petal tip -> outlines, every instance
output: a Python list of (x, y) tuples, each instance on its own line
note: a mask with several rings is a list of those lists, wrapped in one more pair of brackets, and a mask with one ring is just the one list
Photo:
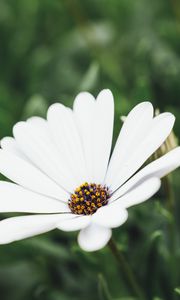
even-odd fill
[[(112, 230), (110, 228), (106, 228), (99, 226), (94, 225), (92, 224), (86, 228), (81, 230), (78, 236), (78, 243), (82, 250), (89, 252), (93, 252), (101, 249), (104, 248), (110, 239), (112, 234)], [(93, 233), (94, 230), (94, 235)], [(96, 231), (97, 229), (97, 233)]]
[(76, 110), (77, 108), (78, 107), (82, 105), (82, 104), (93, 103), (94, 103), (95, 99), (92, 94), (86, 91), (82, 91), (84, 92), (80, 92), (75, 98), (73, 105), (73, 110)]

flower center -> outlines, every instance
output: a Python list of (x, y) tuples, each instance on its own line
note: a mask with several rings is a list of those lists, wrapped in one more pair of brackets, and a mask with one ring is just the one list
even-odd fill
[(71, 209), (72, 213), (80, 215), (80, 214), (87, 215), (94, 214), (97, 210), (99, 208), (108, 204), (108, 200), (110, 197), (110, 192), (108, 188), (108, 187), (98, 184), (90, 183), (92, 184), (84, 183), (76, 189), (74, 193), (71, 196), (68, 202), (69, 208)]

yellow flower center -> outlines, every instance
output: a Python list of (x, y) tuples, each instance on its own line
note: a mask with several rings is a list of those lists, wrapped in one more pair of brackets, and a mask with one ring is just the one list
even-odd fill
[(110, 192), (108, 188), (108, 187), (99, 184), (89, 183), (91, 184), (85, 183), (84, 183), (75, 190), (75, 191), (71, 196), (68, 202), (69, 207), (72, 212), (72, 213), (80, 215), (90, 215), (94, 214), (97, 210), (99, 208), (108, 204), (108, 200), (110, 197)]

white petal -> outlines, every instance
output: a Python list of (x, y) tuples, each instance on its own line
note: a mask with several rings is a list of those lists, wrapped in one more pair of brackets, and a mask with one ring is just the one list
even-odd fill
[(128, 217), (128, 213), (126, 209), (117, 207), (114, 205), (110, 203), (110, 204), (99, 209), (97, 211), (93, 216), (92, 219), (93, 222), (99, 225), (109, 228), (113, 228), (118, 227), (125, 223)]
[(10, 152), (10, 153), (15, 155), (23, 159), (28, 160), (27, 158), (18, 146), (18, 145), (14, 138), (10, 137), (4, 137), (0, 142), (1, 147), (2, 149), (8, 151), (6, 152)]
[(0, 212), (12, 212), (45, 213), (53, 213), (70, 212), (70, 210), (67, 204), (54, 199), (39, 195), (39, 194), (29, 191), (15, 184), (3, 181), (0, 181)]
[(75, 178), (75, 187), (79, 186), (83, 181), (85, 177), (86, 170), (85, 165), (85, 160), (84, 156), (82, 143), (74, 120), (74, 115), (71, 109), (68, 108), (61, 104), (57, 103), (51, 106), (48, 111), (47, 117), (52, 136), (53, 139), (58, 148), (58, 150), (65, 163), (68, 165), (69, 169), (73, 174)]
[(76, 119), (83, 145), (86, 162), (87, 170), (88, 172), (87, 181), (92, 182), (97, 182), (102, 183), (104, 179), (106, 172), (110, 153), (111, 149), (113, 128), (114, 112), (114, 102), (112, 94), (109, 90), (103, 90), (98, 96), (96, 102), (90, 93), (82, 93), (77, 96), (75, 100), (74, 107), (75, 119)]
[(70, 195), (66, 192), (43, 173), (37, 168), (30, 163), (11, 153), (4, 150), (0, 150), (0, 172), (5, 176), (16, 183), (33, 191), (41, 194), (56, 198), (62, 201), (67, 202), (68, 199)]
[(93, 153), (93, 178), (94, 182), (103, 183), (107, 169), (107, 167), (109, 160), (112, 143), (113, 128), (114, 116), (114, 101), (113, 96), (110, 90), (104, 90), (99, 93), (97, 98), (94, 117), (93, 122), (94, 127), (93, 130), (93, 149), (92, 147)]
[(154, 178), (154, 177), (147, 180), (140, 184), (136, 187), (123, 196), (117, 199), (116, 200), (114, 195), (113, 198), (110, 200), (112, 201), (110, 205), (114, 205), (118, 208), (123, 208), (121, 207), (127, 208), (132, 206), (143, 202), (147, 200), (153, 196), (159, 189), (161, 184), (161, 182), (159, 178)]
[(33, 216), (30, 216), (14, 217), (6, 219), (2, 221), (0, 221), (0, 244), (5, 244), (9, 243), (26, 238), (36, 235), (38, 235), (47, 232), (56, 228), (56, 223), (60, 220), (67, 217), (64, 215), (37, 215)]
[(146, 133), (146, 137), (143, 138), (143, 140), (136, 149), (133, 149), (132, 155), (128, 157), (127, 158), (122, 165), (118, 172), (116, 172), (113, 183), (111, 184), (111, 188), (113, 191), (123, 184), (126, 180), (130, 178), (143, 164), (161, 145), (163, 143), (170, 133), (173, 127), (175, 119), (173, 115), (169, 113), (164, 113), (154, 118), (152, 122), (151, 129)]
[(87, 174), (86, 175), (85, 181), (91, 182), (93, 177), (93, 166), (92, 164), (93, 160), (92, 151), (92, 147), (94, 147), (93, 130), (92, 131), (93, 125), (94, 119), (93, 119), (95, 108), (95, 100), (93, 96), (89, 93), (87, 92), (83, 92), (79, 94), (78, 94), (76, 98), (75, 99), (73, 109), (74, 107), (75, 121), (76, 121), (78, 130), (82, 141), (85, 158)]
[(90, 251), (89, 252), (98, 250), (102, 248), (107, 244), (111, 237), (112, 233), (111, 229), (100, 226), (95, 224), (92, 224), (90, 225), (84, 229), (81, 230), (78, 236), (78, 242), (81, 248), (86, 251)]
[(50, 136), (49, 131), (48, 125), (46, 121), (40, 118), (33, 118), (25, 122), (19, 122), (14, 126), (13, 131), (15, 138), (21, 148), (28, 158), (42, 171), (47, 175), (54, 181), (59, 185), (65, 189), (70, 192), (72, 191), (72, 187), (74, 184), (73, 179), (70, 172), (68, 172), (67, 167), (64, 162), (61, 158), (60, 153), (59, 153)]
[(60, 221), (57, 225), (57, 228), (64, 231), (76, 231), (84, 228), (88, 226), (91, 220), (91, 216), (78, 216), (72, 219), (64, 220)]
[(92, 220), (95, 223), (102, 226), (109, 228), (113, 228), (121, 226), (124, 222), (125, 223), (128, 217), (128, 213), (127, 210), (122, 207), (121, 208), (116, 205), (112, 203), (113, 204), (110, 204), (97, 210), (97, 212), (93, 215)]
[(130, 157), (139, 145), (146, 135), (153, 118), (153, 108), (150, 102), (143, 102), (134, 107), (127, 116), (125, 121), (119, 134), (110, 162), (108, 169), (106, 181), (110, 186), (115, 178), (117, 173), (124, 164)]
[(133, 187), (138, 184), (151, 177), (156, 177), (161, 178), (165, 176), (169, 173), (173, 171), (175, 169), (180, 166), (180, 147), (177, 147), (165, 155), (149, 164), (137, 173), (120, 188), (114, 194), (111, 201), (116, 198), (120, 197), (121, 196)]

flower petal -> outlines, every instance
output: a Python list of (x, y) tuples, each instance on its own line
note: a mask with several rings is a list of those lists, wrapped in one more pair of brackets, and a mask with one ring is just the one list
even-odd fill
[(21, 150), (18, 146), (18, 145), (14, 138), (10, 137), (3, 137), (5, 138), (1, 139), (0, 144), (2, 149), (7, 151), (8, 152), (28, 161), (28, 159)]
[(93, 159), (92, 155), (93, 139), (93, 129), (92, 131), (93, 123), (93, 119), (95, 108), (95, 100), (93, 96), (89, 93), (87, 92), (83, 92), (79, 94), (76, 96), (73, 107), (75, 118), (75, 122), (76, 120), (78, 130), (82, 141), (85, 160), (87, 173), (85, 179), (85, 181), (91, 182), (93, 177), (93, 164), (92, 166)]
[(149, 164), (137, 173), (121, 187), (116, 191), (111, 199), (112, 202), (114, 197), (114, 199), (118, 198), (134, 187), (135, 185), (139, 184), (144, 181), (151, 177), (156, 177), (161, 178), (165, 176), (180, 166), (180, 147), (177, 147), (165, 155)]
[(147, 102), (143, 102), (134, 107), (127, 116), (125, 121), (119, 134), (110, 162), (108, 169), (107, 174), (106, 182), (110, 185), (112, 184), (116, 175), (115, 175), (129, 158), (139, 145), (146, 135), (152, 121), (153, 115), (153, 108), (151, 103)]
[(112, 233), (111, 229), (100, 226), (95, 224), (92, 224), (90, 225), (84, 229), (81, 230), (78, 236), (78, 242), (81, 248), (86, 251), (90, 251), (89, 252), (98, 250), (104, 247), (108, 242), (111, 237)]
[(114, 116), (114, 101), (113, 96), (110, 90), (104, 90), (99, 93), (96, 102), (95, 113), (93, 122), (94, 126), (93, 131), (93, 149), (92, 147), (93, 153), (93, 181), (96, 182), (103, 183), (107, 169), (107, 167), (109, 160), (112, 143), (113, 128)]
[(92, 220), (95, 223), (102, 226), (109, 228), (115, 228), (120, 226), (124, 223), (125, 223), (128, 217), (128, 213), (127, 210), (122, 207), (121, 208), (118, 206), (114, 204), (110, 204), (97, 210), (97, 212), (93, 215)]
[(66, 215), (60, 215), (62, 214), (57, 215), (53, 215), (49, 214), (51, 215), (36, 215), (28, 216), (14, 217), (6, 219), (2, 221), (0, 221), (0, 244), (7, 244), (12, 242), (30, 237), (41, 234), (47, 232), (56, 228), (56, 223), (60, 220), (67, 217)]
[(62, 201), (67, 202), (70, 195), (37, 168), (27, 161), (15, 155), (10, 153), (5, 150), (0, 150), (0, 172), (5, 176), (16, 183), (28, 189), (41, 194), (48, 196), (53, 197)]
[(111, 149), (112, 141), (113, 128), (114, 114), (114, 102), (112, 94), (109, 90), (104, 90), (99, 93), (96, 102), (89, 93), (81, 93), (76, 99), (74, 105), (74, 111), (81, 137), (83, 142), (84, 150), (88, 172), (89, 176), (87, 180), (90, 182), (97, 182), (102, 183), (104, 179), (107, 169)]
[(161, 182), (159, 178), (157, 178), (153, 177), (143, 182), (136, 187), (129, 191), (128, 193), (117, 199), (117, 197), (115, 200), (115, 196), (112, 197), (110, 206), (111, 205), (115, 205), (117, 209), (122, 207), (126, 208), (136, 205), (145, 201), (152, 197), (159, 189), (161, 185)]
[(59, 103), (55, 103), (49, 108), (47, 116), (48, 122), (51, 132), (52, 137), (56, 145), (61, 156), (67, 165), (69, 169), (73, 174), (75, 179), (74, 184), (74, 188), (80, 185), (83, 181), (86, 173), (85, 162), (82, 144), (75, 122), (74, 117), (72, 110)]
[(57, 228), (64, 231), (76, 231), (84, 228), (88, 226), (91, 220), (91, 216), (78, 216), (71, 219), (64, 220), (60, 221), (57, 225)]
[(146, 136), (139, 145), (136, 149), (132, 149), (131, 156), (127, 157), (127, 159), (124, 159), (124, 163), (122, 163), (121, 168), (117, 171), (115, 175), (114, 180), (111, 185), (111, 188), (113, 191), (120, 187), (120, 186), (136, 172), (149, 157), (153, 153), (157, 150), (169, 135), (173, 127), (175, 119), (173, 115), (169, 113), (164, 113), (154, 118), (152, 122), (151, 129), (147, 131)]
[(27, 190), (15, 184), (9, 182), (1, 181), (0, 182), (0, 212), (17, 212), (40, 213), (53, 213), (70, 212), (70, 210), (67, 204), (51, 198), (44, 196), (38, 194)]
[(48, 123), (44, 119), (35, 117), (30, 119), (26, 122), (19, 122), (14, 126), (13, 131), (15, 138), (18, 144), (27, 157), (43, 172), (59, 185), (67, 191), (71, 192), (74, 184), (74, 182), (70, 172), (68, 170), (66, 165), (56, 147), (53, 143), (48, 126)]

